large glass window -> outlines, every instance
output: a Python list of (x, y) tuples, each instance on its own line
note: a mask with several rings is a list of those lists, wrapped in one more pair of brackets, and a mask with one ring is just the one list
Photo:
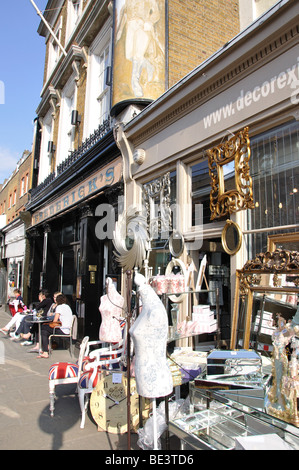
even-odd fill
[(210, 191), (211, 189), (208, 163), (207, 159), (195, 164), (191, 167), (192, 175), (192, 226), (196, 225), (195, 218), (195, 204), (202, 204), (203, 208), (203, 224), (210, 223)]
[[(292, 122), (251, 138), (251, 150), (250, 171), (253, 183), (253, 193), (255, 208), (248, 212), (248, 230), (252, 231), (265, 228), (277, 227), (277, 232), (285, 230), (279, 230), (280, 226), (285, 228), (288, 232), (292, 226), (299, 223), (299, 200), (298, 196), (299, 186), (299, 122)], [(250, 257), (256, 256), (255, 254), (266, 250), (269, 232), (252, 233), (248, 240)]]
[(144, 206), (147, 211), (148, 223), (151, 239), (151, 250), (149, 260), (149, 264), (153, 269), (153, 274), (157, 274), (159, 266), (162, 274), (169, 261), (169, 238), (175, 226), (176, 192), (176, 171), (169, 172), (169, 179), (164, 176), (149, 182), (144, 185)]

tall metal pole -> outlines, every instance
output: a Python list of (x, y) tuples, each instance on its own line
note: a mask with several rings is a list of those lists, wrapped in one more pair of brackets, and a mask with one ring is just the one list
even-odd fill
[(40, 17), (46, 26), (52, 36), (65, 56), (67, 55), (67, 53), (53, 31), (50, 26), (33, 0), (30, 0), (31, 3), (35, 9), (37, 13)]
[(131, 271), (126, 271), (127, 279), (127, 284), (126, 288), (127, 294), (127, 436), (127, 440), (128, 450), (131, 450), (131, 424), (130, 426), (131, 418), (131, 398), (130, 375), (130, 335), (129, 331), (130, 327), (131, 311), (132, 284), (132, 275)]

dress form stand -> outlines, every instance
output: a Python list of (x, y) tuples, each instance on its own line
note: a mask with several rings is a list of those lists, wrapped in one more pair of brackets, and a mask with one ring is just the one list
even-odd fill
[(142, 310), (130, 330), (130, 334), (133, 339), (135, 354), (135, 378), (137, 387), (137, 391), (140, 396), (151, 399), (153, 416), (153, 425), (154, 449), (158, 450), (157, 425), (156, 398), (168, 397), (173, 391), (173, 383), (171, 373), (167, 363), (166, 352), (168, 329), (168, 317), (165, 308), (163, 304), (151, 286), (146, 283), (146, 278), (138, 273), (135, 276), (135, 282), (138, 287), (138, 291), (142, 304)]
[(100, 313), (101, 313), (102, 321), (99, 332), (99, 340), (109, 343), (119, 343), (122, 339), (122, 333), (120, 325), (120, 320), (122, 315), (124, 302), (124, 298), (118, 293), (113, 283), (112, 279), (108, 277), (106, 281), (106, 294), (101, 297), (99, 309)]

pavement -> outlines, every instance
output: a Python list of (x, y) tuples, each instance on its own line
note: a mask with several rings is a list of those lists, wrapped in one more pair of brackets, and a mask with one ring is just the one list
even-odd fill
[[(130, 450), (128, 446), (128, 434), (118, 435), (100, 431), (88, 411), (86, 418), (85, 429), (80, 429), (81, 413), (75, 385), (61, 385), (56, 388), (57, 399), (55, 403), (55, 417), (50, 417), (49, 406), (48, 371), (51, 364), (58, 361), (73, 361), (68, 350), (56, 349), (48, 359), (38, 359), (36, 353), (29, 353), (30, 347), (22, 345), (9, 339), (0, 332), (0, 450), (100, 450), (109, 451), (132, 450), (141, 450), (137, 444), (138, 435), (132, 433)], [(0, 325), (1, 329), (11, 318), (2, 306), (0, 310)], [(74, 357), (78, 356), (79, 349), (75, 346)]]

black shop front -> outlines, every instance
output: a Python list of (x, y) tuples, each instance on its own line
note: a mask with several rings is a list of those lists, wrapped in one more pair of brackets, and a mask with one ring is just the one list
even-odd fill
[[(120, 285), (120, 270), (114, 259), (111, 232), (107, 226), (110, 216), (117, 217), (119, 206), (123, 192), (121, 157), (117, 157), (104, 160), (98, 164), (98, 168), (72, 178), (67, 182), (67, 172), (59, 186), (57, 178), (37, 196), (36, 192), (29, 205), (32, 216), (32, 224), (26, 232), (30, 242), (29, 271), (27, 285), (29, 302), (37, 301), (39, 290), (48, 289), (52, 295), (55, 291), (61, 291), (67, 296), (73, 311), (78, 316), (78, 340), (87, 334), (92, 339), (98, 339), (100, 321), (99, 304), (105, 288), (105, 280), (108, 275), (114, 279)], [(69, 174), (75, 173), (73, 168), (69, 168)]]

